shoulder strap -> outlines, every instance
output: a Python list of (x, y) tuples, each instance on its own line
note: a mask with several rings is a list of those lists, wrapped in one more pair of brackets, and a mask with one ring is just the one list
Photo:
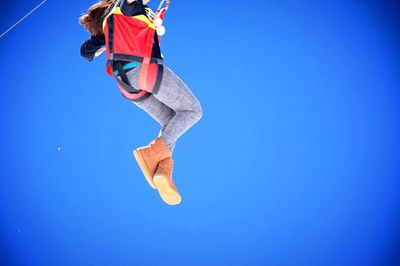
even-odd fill
[(103, 18), (106, 18), (107, 16), (113, 9), (115, 7), (119, 4), (120, 0), (116, 0), (115, 2), (106, 9), (104, 13)]

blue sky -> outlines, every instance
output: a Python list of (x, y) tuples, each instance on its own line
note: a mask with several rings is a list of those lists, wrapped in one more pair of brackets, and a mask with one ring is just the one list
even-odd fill
[[(180, 206), (167, 206), (147, 184), (132, 156), (133, 149), (146, 144), (158, 134), (159, 126), (149, 115), (122, 97), (114, 80), (106, 74), (104, 55), (89, 63), (79, 56), (79, 47), (89, 36), (78, 23), (78, 17), (94, 2), (84, 1), (63, 4), (49, 0), (44, 6), (0, 40), (1, 75), (0, 82), (0, 257), (2, 265), (319, 265), (398, 265), (397, 248), (400, 235), (399, 150), (399, 35), (396, 3), (388, 1), (335, 1), (331, 3), (312, 1), (217, 1), (211, 4), (200, 1), (174, 1), (166, 17), (167, 32), (161, 44), (166, 64), (182, 78), (202, 104), (203, 118), (178, 140), (174, 153), (174, 179), (183, 199)], [(0, 31), (4, 30), (35, 6), (36, 1), (19, 1), (0, 10)]]

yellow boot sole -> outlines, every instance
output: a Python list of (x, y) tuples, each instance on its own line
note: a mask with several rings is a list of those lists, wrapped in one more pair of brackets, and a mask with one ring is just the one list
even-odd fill
[(166, 177), (162, 175), (155, 175), (153, 179), (153, 181), (160, 195), (164, 202), (170, 205), (176, 205), (180, 203), (181, 201), (181, 197), (178, 192), (171, 187)]
[(156, 187), (154, 183), (153, 182), (153, 178), (149, 172), (146, 165), (144, 160), (140, 152), (136, 150), (134, 150), (134, 156), (137, 162), (145, 177), (150, 186), (154, 189), (156, 189)]

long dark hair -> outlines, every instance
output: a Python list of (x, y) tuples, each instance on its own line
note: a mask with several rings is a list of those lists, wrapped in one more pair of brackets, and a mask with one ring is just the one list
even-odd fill
[(93, 5), (89, 8), (87, 13), (79, 18), (79, 23), (84, 26), (87, 31), (92, 35), (97, 35), (103, 33), (102, 24), (104, 18), (108, 10), (116, 1), (117, 0), (101, 0)]

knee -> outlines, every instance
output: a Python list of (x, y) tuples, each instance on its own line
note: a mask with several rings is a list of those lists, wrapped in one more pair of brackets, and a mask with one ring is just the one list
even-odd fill
[(198, 101), (197, 101), (193, 108), (193, 117), (195, 121), (196, 122), (200, 120), (202, 116), (203, 113), (202, 108), (202, 107)]

